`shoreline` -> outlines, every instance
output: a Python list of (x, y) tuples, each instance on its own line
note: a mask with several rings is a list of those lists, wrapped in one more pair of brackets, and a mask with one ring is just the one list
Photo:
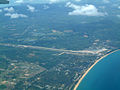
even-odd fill
[(120, 50), (120, 49), (113, 51), (101, 57), (100, 59), (96, 60), (92, 66), (91, 65), (89, 69), (88, 67), (88, 69), (79, 80), (75, 86), (73, 90), (77, 90), (78, 87), (81, 82), (91, 69), (100, 61), (107, 56), (115, 52)]

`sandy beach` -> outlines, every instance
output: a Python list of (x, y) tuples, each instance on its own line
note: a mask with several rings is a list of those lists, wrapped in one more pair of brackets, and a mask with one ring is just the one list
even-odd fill
[[(75, 85), (74, 90), (76, 90), (78, 88), (79, 85), (86, 75), (88, 74), (89, 71), (101, 60), (112, 53), (113, 53), (119, 50), (116, 50), (111, 52), (105, 55), (99, 59), (95, 61), (95, 63), (86, 71), (80, 79), (79, 79), (78, 83)], [(120, 50), (120, 49), (119, 49)]]

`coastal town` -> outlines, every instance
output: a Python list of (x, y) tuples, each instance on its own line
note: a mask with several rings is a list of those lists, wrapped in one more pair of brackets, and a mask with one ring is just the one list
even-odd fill
[[(63, 89), (73, 89), (74, 87), (74, 86), (84, 74), (93, 63), (93, 66), (95, 62), (99, 62), (98, 61), (97, 59), (112, 51), (110, 51), (106, 49), (101, 49), (91, 51), (87, 50), (77, 51), (68, 50), (60, 49), (55, 49), (32, 46), (22, 45), (4, 44), (0, 44), (0, 46), (4, 48), (5, 47), (9, 52), (10, 53), (17, 50), (20, 51), (22, 50), (22, 53), (18, 52), (20, 54), (15, 53), (11, 53), (16, 57), (6, 56), (6, 54), (1, 55), (2, 58), (6, 60), (2, 62), (8, 62), (10, 63), (6, 63), (8, 67), (6, 68), (0, 68), (1, 73), (0, 77), (2, 78), (0, 82), (1, 85), (5, 87), (6, 85), (7, 87), (8, 88), (17, 88), (15, 89), (24, 88), (30, 88), (30, 86), (36, 87), (42, 89), (46, 88), (49, 89), (58, 89), (56, 88)], [(63, 58), (58, 64), (56, 63), (54, 64), (56, 65), (50, 66), (49, 67), (48, 62), (51, 63), (48, 61), (46, 61), (46, 60), (40, 63), (39, 59), (41, 59), (41, 54), (38, 54), (41, 52), (42, 54), (46, 54), (48, 56), (52, 54), (53, 57), (54, 55), (54, 58), (51, 58), (51, 60), (54, 60), (55, 57), (57, 59), (55, 60), (59, 61), (59, 58)], [(46, 80), (47, 86), (45, 86), (42, 83), (45, 78)], [(52, 83), (56, 83), (57, 83), (56, 80), (58, 80), (58, 84), (57, 86), (54, 84), (50, 84), (52, 79)], [(57, 78), (56, 79), (53, 77), (59, 77), (60, 74), (60, 77), (62, 73), (62, 80), (61, 78)], [(68, 81), (73, 83), (67, 85), (67, 83)], [(50, 74), (54, 75), (50, 77), (46, 75), (52, 75)], [(19, 88), (16, 86), (21, 85)], [(15, 48), (11, 50), (9, 50), (11, 48)], [(34, 57), (34, 61), (30, 61), (33, 59)], [(59, 54), (63, 52), (65, 53), (61, 54)], [(61, 79), (61, 84), (60, 82), (59, 84), (60, 80)], [(2, 52), (4, 52), (4, 49), (3, 50)], [(64, 60), (64, 58), (65, 58), (67, 59)], [(29, 61), (29, 62), (27, 61), (28, 59)], [(52, 61), (51, 64), (53, 64)], [(54, 82), (54, 78), (55, 80), (55, 82)], [(47, 50), (47, 54), (46, 52)], [(20, 62), (19, 60), (20, 58)], [(50, 83), (48, 83), (49, 81)], [(14, 60), (11, 60), (12, 59)], [(62, 83), (63, 82), (65, 83)]]

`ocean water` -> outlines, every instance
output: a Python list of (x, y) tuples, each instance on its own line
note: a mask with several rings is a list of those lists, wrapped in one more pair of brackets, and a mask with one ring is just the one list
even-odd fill
[(79, 85), (77, 89), (78, 90), (120, 90), (120, 50), (115, 52), (111, 54), (110, 54), (106, 57), (104, 58), (95, 65), (88, 73), (84, 78), (80, 84)]

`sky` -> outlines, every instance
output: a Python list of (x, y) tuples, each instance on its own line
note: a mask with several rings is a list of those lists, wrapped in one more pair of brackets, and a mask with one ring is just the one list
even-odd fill
[(12, 4), (13, 3), (29, 3), (27, 2), (32, 3), (54, 3), (66, 1), (71, 1), (69, 0), (10, 0)]
[[(107, 11), (102, 11), (98, 10), (101, 8), (105, 8), (105, 6), (103, 7), (97, 7), (97, 5), (90, 3), (88, 5), (88, 2), (85, 4), (80, 5), (81, 1), (84, 1), (82, 0), (74, 0), (74, 3), (73, 0), (12, 0), (10, 2), (10, 5), (8, 5), (12, 7), (5, 7), (3, 8), (5, 9), (0, 9), (0, 13), (2, 12), (6, 12), (5, 15), (6, 16), (12, 18), (18, 18), (20, 17), (25, 18), (29, 17), (27, 15), (20, 13), (16, 13), (16, 11), (14, 7), (12, 6), (17, 5), (22, 5), (23, 3), (27, 3), (26, 8), (27, 6), (27, 11), (32, 12), (30, 13), (35, 13), (33, 12), (37, 11), (35, 7), (30, 3), (34, 2), (35, 4), (35, 1), (40, 3), (50, 3), (48, 4), (58, 3), (63, 1), (67, 1), (64, 3), (66, 4), (65, 7), (70, 8), (71, 8), (71, 11), (68, 12), (68, 15), (71, 16), (79, 16), (77, 15), (81, 16), (85, 16), (94, 17), (94, 16), (101, 17), (107, 16), (109, 15)], [(110, 0), (102, 0), (100, 1), (106, 4), (110, 3), (112, 1)], [(45, 6), (44, 9), (48, 9), (49, 7), (50, 6)], [(117, 9), (120, 9), (120, 5), (115, 7), (119, 8)], [(115, 15), (118, 17), (120, 17), (120, 14)], [(29, 1), (29, 3), (27, 2)]]
[[(85, 1), (86, 2), (90, 1), (94, 2), (95, 1), (100, 1), (98, 0), (10, 0), (13, 4), (13, 2), (16, 3), (21, 3), (25, 2), (23, 3), (27, 2), (32, 3), (30, 2), (34, 3), (38, 2), (36, 3), (45, 3), (43, 2), (48, 3), (52, 3), (65, 2), (65, 1), (69, 2), (73, 1), (78, 2)], [(100, 0), (101, 1), (105, 2), (103, 3), (108, 3), (114, 0)], [(116, 1), (120, 1), (120, 0), (115, 0)]]
[[(71, 0), (9, 0), (10, 2), (9, 4), (5, 5), (0, 4), (0, 7), (13, 6), (15, 5), (23, 4), (23, 3), (30, 3), (31, 4), (31, 3), (33, 4), (33, 3), (49, 3), (49, 4), (52, 4), (52, 3), (59, 3), (59, 2), (71, 1)], [(76, 1), (76, 0), (75, 0)], [(77, 0), (78, 1), (78, 0)]]
[[(89, 1), (90, 2), (89, 0), (88, 1), (87, 0), (9, 0), (10, 1), (10, 5), (22, 4), (22, 3), (49, 3), (52, 4), (52, 3), (59, 3), (59, 2), (73, 2), (74, 1), (74, 2), (81, 2), (81, 1), (85, 1), (85, 2), (87, 1), (88, 2)], [(109, 3), (111, 0), (101, 0), (102, 2), (104, 2), (104, 3)], [(98, 1), (98, 0), (93, 0), (93, 1)], [(92, 0), (91, 0), (92, 1)]]

